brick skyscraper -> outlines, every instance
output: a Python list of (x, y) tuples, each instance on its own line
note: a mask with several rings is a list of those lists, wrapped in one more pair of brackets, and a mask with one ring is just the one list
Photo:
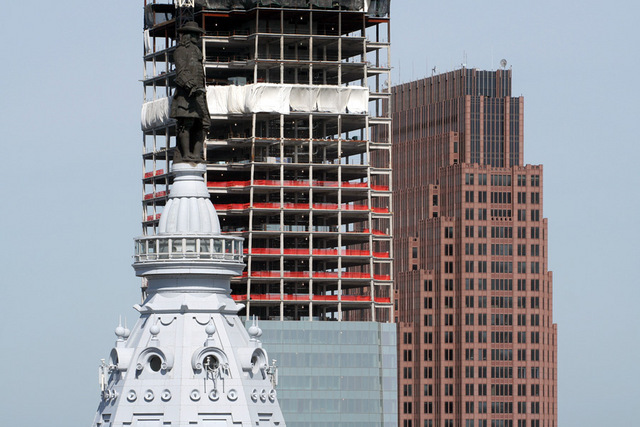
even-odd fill
[(485, 71), (462, 69), (394, 87), (392, 91), (395, 262), (399, 331), (399, 425), (406, 427), (513, 427), (557, 426), (557, 396), (556, 327), (552, 319), (552, 274), (547, 269), (547, 220), (543, 218), (542, 166), (523, 165), (523, 97), (511, 97), (511, 70)]

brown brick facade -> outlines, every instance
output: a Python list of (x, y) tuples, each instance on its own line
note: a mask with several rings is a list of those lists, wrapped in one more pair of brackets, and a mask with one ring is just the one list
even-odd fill
[(393, 88), (394, 251), (399, 353), (399, 424), (404, 427), (549, 427), (557, 425), (557, 362), (556, 327), (552, 318), (552, 275), (547, 268), (547, 221), (543, 216), (543, 166), (523, 165), (523, 99), (511, 97), (511, 70), (500, 70), (491, 72), (462, 69)]

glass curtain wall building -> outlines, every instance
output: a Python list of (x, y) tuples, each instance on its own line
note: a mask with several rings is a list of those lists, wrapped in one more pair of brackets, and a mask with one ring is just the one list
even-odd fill
[(259, 323), (264, 332), (261, 339), (279, 366), (280, 380), (277, 388), (279, 401), (288, 426), (343, 427), (397, 426), (397, 366), (396, 325), (392, 323), (364, 322), (319, 322), (271, 321)]

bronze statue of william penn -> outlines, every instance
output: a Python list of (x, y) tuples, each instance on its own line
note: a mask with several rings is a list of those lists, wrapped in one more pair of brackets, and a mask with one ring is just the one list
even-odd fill
[(206, 98), (206, 89), (202, 53), (199, 45), (200, 37), (204, 32), (195, 22), (189, 21), (177, 30), (180, 35), (179, 43), (174, 53), (174, 60), (176, 72), (175, 88), (169, 116), (177, 120), (177, 149), (174, 153), (174, 163), (187, 162), (203, 162), (203, 146), (210, 127), (210, 118)]

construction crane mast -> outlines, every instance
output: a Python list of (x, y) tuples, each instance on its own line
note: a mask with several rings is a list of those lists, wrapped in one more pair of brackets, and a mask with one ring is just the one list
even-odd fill
[(175, 2), (177, 23), (176, 28), (177, 29), (183, 26), (186, 22), (194, 20), (195, 14), (195, 0), (176, 0)]

